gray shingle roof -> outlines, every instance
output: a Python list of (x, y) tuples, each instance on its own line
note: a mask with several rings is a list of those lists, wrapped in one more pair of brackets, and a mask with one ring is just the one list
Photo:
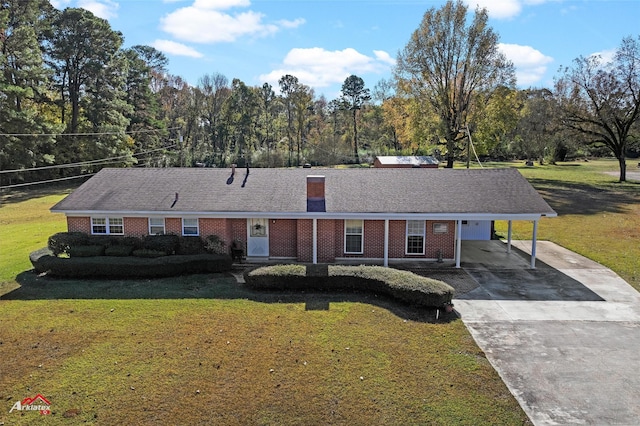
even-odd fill
[[(269, 212), (294, 215), (306, 213), (306, 175), (325, 175), (326, 212), (335, 214), (348, 213), (384, 214), (403, 213), (510, 215), (527, 214), (555, 216), (555, 213), (523, 176), (515, 169), (374, 169), (251, 169), (247, 176), (246, 169), (239, 168), (231, 179), (231, 169), (193, 168), (132, 168), (128, 169), (103, 169), (51, 209), (55, 212), (106, 212), (209, 213)], [(177, 193), (179, 199), (171, 208)]]

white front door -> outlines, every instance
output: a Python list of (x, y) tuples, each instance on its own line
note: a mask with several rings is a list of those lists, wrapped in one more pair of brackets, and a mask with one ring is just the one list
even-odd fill
[(268, 223), (268, 219), (256, 218), (247, 220), (248, 228), (247, 256), (254, 257), (269, 257), (269, 244)]

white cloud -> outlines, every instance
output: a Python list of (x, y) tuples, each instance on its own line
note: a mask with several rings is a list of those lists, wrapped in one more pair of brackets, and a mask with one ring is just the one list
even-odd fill
[(267, 82), (277, 88), (278, 80), (284, 75), (289, 74), (298, 78), (300, 82), (315, 88), (322, 88), (341, 83), (350, 75), (360, 75), (370, 73), (382, 73), (388, 71), (395, 62), (385, 51), (374, 51), (374, 57), (365, 55), (352, 48), (335, 51), (329, 51), (318, 47), (313, 48), (294, 48), (286, 55), (281, 66), (267, 74), (259, 75), (260, 81)]
[(51, 5), (55, 8), (59, 10), (63, 9), (63, 8), (67, 7), (70, 2), (70, 0), (50, 0)]
[(388, 64), (392, 66), (396, 66), (396, 60), (390, 56), (387, 52), (383, 51), (374, 50), (374, 53), (377, 59)]
[(501, 51), (514, 65), (516, 69), (516, 77), (519, 85), (526, 86), (534, 84), (540, 81), (543, 77), (547, 70), (547, 65), (553, 61), (553, 58), (545, 55), (539, 51), (529, 46), (525, 46), (521, 45), (500, 43), (498, 47)]
[(113, 18), (117, 17), (117, 10), (119, 9), (119, 5), (117, 2), (109, 0), (79, 0), (77, 4), (79, 8), (83, 8), (92, 12), (96, 16), (107, 20)]
[(265, 14), (249, 10), (244, 12), (231, 14), (223, 11), (230, 8), (250, 6), (249, 0), (196, 0), (191, 6), (180, 8), (162, 18), (162, 29), (166, 32), (181, 40), (200, 43), (232, 42), (243, 36), (255, 36), (264, 37), (275, 33), (284, 28), (295, 28), (305, 23), (304, 19), (288, 20), (282, 20), (275, 23), (264, 23)]
[(616, 50), (617, 49), (611, 49), (602, 51), (598, 52), (595, 52), (588, 56), (593, 57), (599, 57), (602, 64), (609, 64), (613, 62), (615, 58)]
[(477, 7), (486, 8), (490, 17), (498, 19), (504, 19), (511, 18), (518, 15), (522, 9), (522, 0), (465, 0), (469, 7), (474, 9)]
[(167, 40), (155, 40), (151, 45), (158, 50), (168, 54), (180, 56), (184, 56), (196, 58), (200, 58), (204, 56), (204, 55), (194, 49), (183, 44)]
[(292, 21), (288, 20), (283, 20), (277, 21), (277, 24), (283, 28), (290, 28), (288, 29), (296, 28), (306, 23), (306, 20), (302, 18), (299, 18)]
[(200, 9), (208, 9), (223, 10), (235, 7), (246, 7), (250, 6), (250, 0), (195, 0), (193, 6), (194, 7)]
[(500, 19), (510, 19), (520, 14), (524, 6), (533, 6), (543, 4), (552, 1), (563, 1), (561, 0), (463, 0), (470, 8), (474, 9), (477, 7), (486, 8), (491, 18)]

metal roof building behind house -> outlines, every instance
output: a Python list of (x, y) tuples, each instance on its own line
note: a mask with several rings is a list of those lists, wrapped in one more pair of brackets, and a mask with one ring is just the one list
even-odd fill
[(438, 160), (431, 156), (377, 156), (374, 162), (374, 167), (381, 168), (410, 168), (414, 167), (433, 168), (437, 168), (439, 163)]

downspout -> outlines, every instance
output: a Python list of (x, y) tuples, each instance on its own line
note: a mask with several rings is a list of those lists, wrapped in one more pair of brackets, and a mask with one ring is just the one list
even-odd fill
[(313, 264), (317, 264), (317, 251), (318, 253), (317, 246), (318, 242), (317, 235), (317, 218), (314, 218), (312, 222), (313, 222), (313, 249), (312, 260)]
[(537, 240), (537, 236), (538, 220), (534, 220), (533, 225), (533, 236), (532, 240), (531, 257), (531, 269), (535, 269), (536, 254)]

